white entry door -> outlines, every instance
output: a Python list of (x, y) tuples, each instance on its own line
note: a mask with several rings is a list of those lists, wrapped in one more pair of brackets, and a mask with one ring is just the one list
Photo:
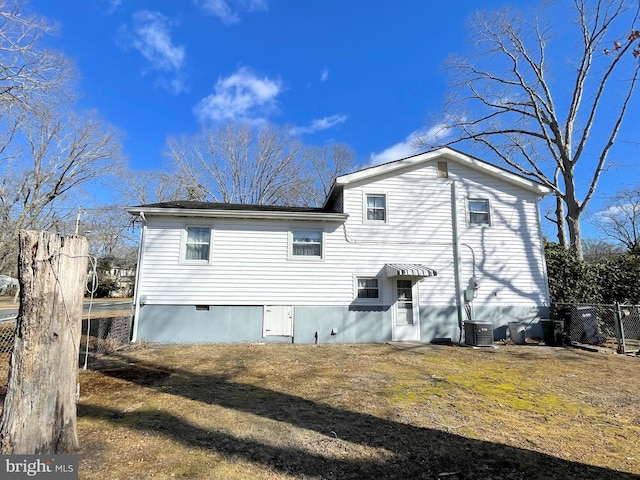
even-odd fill
[(394, 281), (395, 289), (395, 299), (393, 311), (393, 320), (392, 337), (394, 341), (420, 341), (419, 315), (419, 311), (416, 292), (416, 285), (412, 280), (406, 279), (397, 279)]
[(265, 306), (263, 326), (263, 336), (293, 336), (293, 306), (281, 306)]

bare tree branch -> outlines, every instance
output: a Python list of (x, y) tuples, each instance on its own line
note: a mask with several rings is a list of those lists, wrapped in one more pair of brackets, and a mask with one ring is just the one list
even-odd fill
[[(640, 69), (640, 33), (635, 29), (640, 3), (630, 0), (574, 0), (572, 4), (577, 26), (572, 30), (563, 30), (557, 39), (540, 15), (530, 20), (511, 9), (478, 16), (471, 25), (478, 57), (470, 59), (452, 56), (448, 64), (453, 80), (443, 115), (435, 121), (439, 124), (446, 123), (448, 135), (419, 139), (416, 146), (425, 149), (468, 142), (485, 149), (520, 173), (539, 181), (553, 190), (561, 203), (556, 206), (556, 223), (560, 240), (581, 255), (580, 218), (595, 192), (632, 101)], [(558, 48), (569, 58), (577, 60), (567, 71), (555, 64), (551, 83), (546, 58)], [(564, 4), (551, 4), (555, 16), (563, 15)], [(572, 35), (579, 41), (571, 43), (568, 35)], [(564, 233), (565, 222), (569, 233), (568, 240)], [(597, 125), (598, 135), (591, 135)]]
[(615, 195), (606, 209), (588, 217), (587, 221), (593, 225), (604, 235), (615, 240), (625, 246), (629, 253), (640, 253), (640, 191), (638, 188), (622, 190)]
[(0, 164), (0, 171), (5, 179), (0, 198), (1, 223), (0, 228), (0, 271), (13, 261), (19, 229), (47, 229), (55, 223), (55, 208), (73, 191), (103, 176), (112, 167), (116, 167), (121, 160), (119, 139), (115, 131), (98, 119), (95, 114), (77, 115), (71, 112), (57, 110), (36, 112), (20, 117), (11, 147), (20, 160)]

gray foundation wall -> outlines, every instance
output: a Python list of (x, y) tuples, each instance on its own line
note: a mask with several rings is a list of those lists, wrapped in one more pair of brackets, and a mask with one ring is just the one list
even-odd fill
[[(137, 339), (146, 341), (164, 343), (223, 343), (265, 341), (262, 335), (263, 329), (263, 306), (210, 306), (208, 311), (196, 310), (195, 306), (155, 305), (146, 305), (140, 308), (137, 330)], [(278, 337), (269, 337), (276, 341), (283, 341)]]
[(421, 341), (426, 342), (437, 340), (457, 342), (459, 339), (459, 331), (457, 309), (455, 306), (445, 307), (431, 307), (427, 306), (420, 309), (420, 327)]
[(371, 307), (335, 306), (325, 307), (299, 306), (294, 309), (294, 335), (295, 343), (315, 343), (317, 334), (317, 343), (383, 343), (391, 340), (391, 311), (389, 306)]
[[(155, 305), (148, 304), (140, 308), (139, 318), (135, 319), (137, 326), (137, 340), (162, 343), (220, 343), (253, 342), (336, 343), (384, 343), (392, 340), (392, 306), (371, 307), (353, 306), (294, 306), (294, 318), (293, 337), (263, 336), (263, 306), (210, 306), (208, 310), (196, 310), (195, 306)], [(494, 325), (494, 340), (505, 338), (509, 322), (517, 321), (527, 323), (527, 336), (543, 336), (538, 322), (540, 318), (549, 318), (549, 309), (545, 307), (513, 307), (474, 307), (474, 320), (491, 321)], [(446, 307), (424, 306), (420, 312), (420, 333), (422, 342), (449, 339), (457, 343), (459, 336), (457, 311), (454, 306)]]

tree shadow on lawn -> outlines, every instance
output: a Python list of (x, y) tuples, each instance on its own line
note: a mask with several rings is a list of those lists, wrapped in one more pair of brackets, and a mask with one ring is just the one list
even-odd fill
[(537, 452), (469, 438), (436, 430), (404, 424), (367, 414), (344, 410), (291, 395), (252, 385), (235, 383), (220, 375), (202, 375), (123, 357), (118, 361), (109, 361), (109, 366), (97, 369), (105, 375), (170, 394), (259, 416), (317, 432), (332, 440), (338, 439), (370, 447), (385, 449), (393, 453), (386, 461), (370, 461), (320, 456), (301, 449), (270, 445), (218, 431), (209, 431), (166, 412), (146, 410), (125, 413), (114, 409), (79, 404), (78, 416), (104, 419), (114, 424), (157, 433), (180, 442), (187, 446), (215, 451), (226, 456), (237, 456), (289, 475), (327, 479), (383, 478), (388, 479), (441, 478), (439, 474), (457, 472), (446, 477), (454, 480), (469, 479), (622, 479), (640, 479), (640, 476), (568, 461)]

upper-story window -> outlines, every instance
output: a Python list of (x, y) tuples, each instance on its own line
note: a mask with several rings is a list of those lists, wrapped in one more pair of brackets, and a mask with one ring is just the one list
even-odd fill
[(291, 231), (291, 257), (323, 258), (323, 233), (322, 229), (296, 229)]
[(376, 222), (387, 222), (387, 198), (385, 194), (366, 194), (366, 220)]
[(202, 226), (187, 226), (186, 231), (184, 249), (184, 261), (208, 262), (210, 257), (211, 228)]
[(489, 226), (491, 218), (490, 217), (490, 207), (488, 199), (468, 199), (469, 223), (470, 225), (474, 225)]

